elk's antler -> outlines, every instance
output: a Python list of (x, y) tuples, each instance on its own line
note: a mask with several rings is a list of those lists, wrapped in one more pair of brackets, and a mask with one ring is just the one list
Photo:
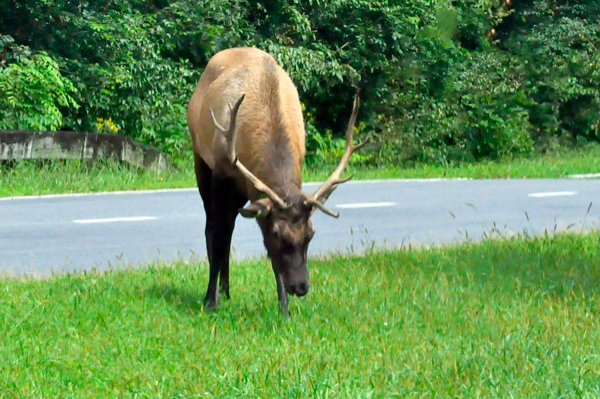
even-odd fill
[(327, 214), (334, 217), (339, 217), (339, 213), (334, 212), (325, 207), (324, 204), (328, 198), (338, 185), (346, 182), (354, 176), (352, 175), (346, 178), (340, 178), (351, 156), (354, 152), (362, 147), (369, 141), (370, 137), (368, 137), (362, 142), (356, 145), (352, 145), (354, 126), (357, 118), (360, 102), (358, 92), (354, 100), (353, 111), (349, 121), (346, 133), (346, 144), (345, 151), (337, 167), (331, 175), (316, 192), (306, 199), (306, 203), (315, 207)]
[(245, 96), (245, 94), (240, 97), (232, 108), (230, 104), (228, 104), (230, 115), (229, 128), (227, 129), (223, 128), (217, 121), (212, 108), (210, 111), (213, 122), (215, 126), (225, 137), (227, 145), (227, 152), (228, 160), (239, 169), (242, 174), (252, 183), (257, 190), (263, 193), (281, 208), (284, 209), (288, 208), (288, 204), (264, 183), (247, 169), (239, 160), (235, 151), (236, 133), (236, 124), (237, 114)]

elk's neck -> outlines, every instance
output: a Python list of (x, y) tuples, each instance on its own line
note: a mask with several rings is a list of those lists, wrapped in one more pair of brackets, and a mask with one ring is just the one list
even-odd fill
[(297, 195), (301, 190), (301, 159), (300, 161), (288, 142), (274, 140), (270, 145), (269, 151), (267, 151), (265, 160), (268, 165), (268, 170), (272, 171), (265, 178), (269, 181), (268, 185), (280, 195), (288, 197)]
[(253, 161), (256, 175), (266, 184), (279, 195), (283, 198), (287, 198), (294, 197), (301, 194), (301, 166), (303, 161), (295, 148), (293, 143), (287, 135), (285, 131), (273, 132), (269, 132), (269, 140), (265, 141), (263, 146), (260, 151), (254, 154)]
[(253, 168), (253, 173), (284, 199), (301, 193), (301, 167), (304, 159), (305, 135), (300, 105), (294, 88), (287, 87), (282, 80), (277, 66), (272, 59), (264, 60), (263, 69), (260, 79), (260, 93), (255, 93), (254, 101), (249, 98), (247, 111), (252, 116), (247, 119), (247, 132), (246, 138), (250, 141), (242, 148), (253, 149), (244, 155), (249, 158)]

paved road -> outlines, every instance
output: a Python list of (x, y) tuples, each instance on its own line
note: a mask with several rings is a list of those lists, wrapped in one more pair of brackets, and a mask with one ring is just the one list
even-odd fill
[[(442, 243), (480, 237), (495, 226), (505, 234), (526, 230), (533, 233), (566, 228), (577, 229), (598, 225), (600, 221), (600, 180), (407, 180), (350, 182), (340, 187), (328, 202), (328, 206), (341, 212), (340, 219), (333, 219), (316, 211), (314, 220), (317, 233), (309, 249), (312, 255), (336, 251), (360, 251), (372, 244), (389, 246)], [(0, 200), (0, 273), (14, 275), (45, 275), (53, 271), (74, 271), (94, 268), (103, 269), (153, 260), (195, 256), (205, 259), (204, 217), (201, 199), (195, 189), (156, 192), (44, 197)], [(264, 254), (261, 235), (255, 222), (239, 217), (233, 242), (236, 259)], [(311, 193), (317, 185), (308, 183), (305, 189)]]

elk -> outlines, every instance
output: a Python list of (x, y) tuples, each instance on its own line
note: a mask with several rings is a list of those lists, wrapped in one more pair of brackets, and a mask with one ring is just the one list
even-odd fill
[(218, 281), (220, 293), (229, 299), (229, 266), (231, 238), (238, 213), (247, 218), (256, 218), (276, 279), (278, 299), (282, 313), (288, 315), (288, 295), (305, 296), (309, 290), (309, 274), (307, 264), (307, 249), (315, 231), (310, 218), (315, 209), (337, 218), (339, 214), (325, 207), (325, 202), (338, 185), (352, 178), (340, 178), (352, 154), (367, 142), (352, 145), (353, 131), (359, 108), (359, 99), (357, 94), (346, 134), (347, 143), (340, 163), (328, 179), (310, 196), (301, 191), (301, 169), (305, 155), (305, 131), (301, 105), (297, 90), (289, 76), (268, 53), (254, 48), (231, 48), (217, 53), (210, 59), (190, 100), (187, 112), (188, 125), (193, 144), (195, 171), (199, 190), (206, 213), (205, 237), (210, 270), (208, 287), (204, 303), (206, 308), (216, 308), (219, 302)]

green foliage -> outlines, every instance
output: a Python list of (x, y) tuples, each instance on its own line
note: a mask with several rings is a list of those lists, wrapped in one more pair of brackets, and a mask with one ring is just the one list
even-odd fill
[(513, 31), (504, 44), (509, 54), (517, 57), (525, 66), (523, 70), (525, 89), (534, 103), (530, 109), (530, 118), (538, 129), (532, 136), (538, 139), (546, 141), (564, 138), (572, 142), (579, 137), (589, 140), (599, 140), (598, 127), (600, 123), (600, 6), (595, 2), (566, 1), (555, 4), (544, 1), (534, 1), (530, 7), (515, 14), (504, 24)]
[[(321, 165), (325, 163), (334, 161), (342, 157), (345, 146), (345, 141), (343, 138), (333, 137), (331, 131), (327, 131), (324, 133), (319, 132), (309, 120), (306, 124), (306, 146), (308, 149), (305, 165), (309, 167), (316, 165)], [(355, 162), (355, 158), (351, 160)]]
[(49, 130), (55, 130), (63, 126), (63, 117), (60, 107), (77, 109), (78, 105), (72, 96), (76, 91), (71, 81), (61, 75), (57, 62), (43, 52), (32, 54), (27, 47), (13, 47), (12, 38), (5, 36), (0, 36), (0, 59), (5, 64), (7, 59), (6, 52), (12, 52), (11, 56), (14, 61), (7, 65), (0, 64), (0, 129)]
[[(368, 0), (257, 0), (129, 0), (74, 2), (62, 0), (52, 2), (0, 0), (0, 35), (10, 35), (21, 48), (30, 48), (29, 56), (18, 58), (5, 52), (0, 55), (3, 80), (12, 82), (12, 90), (36, 93), (34, 111), (3, 108), (2, 125), (25, 118), (38, 121), (40, 113), (52, 120), (44, 126), (78, 130), (97, 130), (99, 119), (112, 121), (119, 132), (160, 147), (176, 155), (191, 153), (184, 113), (190, 94), (210, 56), (232, 46), (255, 46), (270, 52), (291, 75), (312, 118), (307, 122), (308, 164), (334, 159), (351, 110), (352, 99), (357, 89), (362, 93), (361, 121), (365, 124), (358, 135), (374, 132), (376, 140), (366, 149), (360, 162), (376, 165), (429, 162), (437, 164), (509, 157), (600, 140), (600, 7), (597, 2), (578, 0), (492, 0), (438, 1), (420, 0), (375, 2)], [(16, 84), (17, 70), (27, 68), (35, 79)], [(38, 122), (23, 126), (43, 126)], [(58, 91), (73, 98), (60, 97)], [(51, 84), (58, 79), (63, 86)]]
[(186, 62), (174, 62), (161, 57), (159, 44), (154, 38), (161, 34), (154, 17), (133, 12), (122, 16), (116, 21), (114, 15), (101, 15), (80, 21), (78, 27), (89, 32), (96, 42), (105, 43), (106, 48), (102, 50), (102, 62), (91, 66), (85, 61), (68, 59), (64, 61), (68, 68), (73, 71), (73, 79), (78, 86), (88, 106), (73, 118), (73, 128), (86, 131), (93, 129), (96, 118), (111, 118), (119, 128), (120, 132), (143, 142), (154, 144), (176, 154), (191, 147), (183, 144), (188, 138), (184, 105), (188, 99), (190, 84), (199, 76), (194, 73)]
[(529, 153), (532, 149), (533, 144), (530, 136), (531, 127), (526, 107), (531, 103), (521, 89), (521, 69), (511, 61), (508, 57), (490, 52), (480, 52), (468, 55), (468, 59), (454, 70), (450, 80), (449, 90), (460, 105), (461, 110), (464, 114), (464, 131), (466, 139), (472, 149), (471, 153), (477, 157), (488, 157), (497, 158)]

